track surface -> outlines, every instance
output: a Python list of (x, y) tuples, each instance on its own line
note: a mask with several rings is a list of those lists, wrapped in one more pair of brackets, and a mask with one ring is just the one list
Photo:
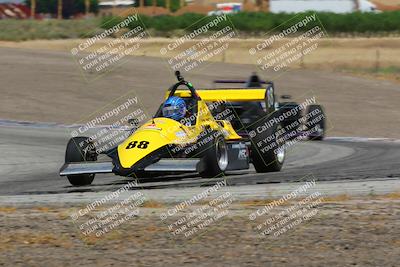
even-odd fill
[[(112, 175), (98, 175), (92, 186), (76, 188), (70, 186), (66, 178), (59, 177), (57, 172), (64, 160), (64, 153), (71, 129), (59, 127), (4, 126), (0, 128), (0, 149), (4, 155), (0, 158), (0, 195), (73, 193), (78, 192), (97, 192), (115, 190), (130, 179)], [(303, 177), (312, 174), (318, 181), (350, 179), (385, 178), (400, 178), (400, 143), (386, 141), (346, 141), (339, 139), (320, 142), (303, 141), (297, 144), (289, 150), (289, 154), (282, 172), (277, 173), (257, 174), (254, 169), (232, 173), (226, 176), (229, 185), (250, 185), (270, 183), (300, 181)], [(140, 181), (140, 188), (188, 187), (214, 184), (217, 179), (202, 179), (194, 174), (186, 175), (161, 177), (154, 181)]]

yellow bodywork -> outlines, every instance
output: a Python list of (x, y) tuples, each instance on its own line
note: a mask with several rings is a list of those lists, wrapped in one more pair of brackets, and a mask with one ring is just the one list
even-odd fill
[[(185, 126), (174, 120), (166, 118), (155, 118), (154, 120), (150, 120), (144, 124), (122, 143), (118, 147), (118, 152), (120, 163), (123, 168), (129, 168), (138, 161), (154, 151), (166, 145), (178, 143), (181, 138), (176, 138), (181, 135), (186, 137), (188, 132), (190, 133), (189, 127)], [(144, 148), (139, 146), (142, 141), (149, 143)], [(129, 144), (133, 144), (136, 140), (137, 145), (132, 148), (128, 148)]]
[[(123, 168), (129, 168), (146, 156), (160, 148), (169, 144), (181, 145), (185, 145), (197, 142), (197, 137), (208, 128), (215, 131), (219, 131), (223, 133), (226, 140), (242, 139), (235, 131), (229, 121), (218, 121), (214, 119), (205, 101), (213, 101), (215, 96), (197, 101), (197, 108), (196, 121), (195, 125), (189, 126), (184, 125), (172, 119), (160, 117), (149, 120), (139, 128), (129, 137), (117, 147), (120, 163)], [(184, 90), (177, 90), (175, 94), (177, 96), (186, 97), (181, 94)], [(221, 95), (218, 100), (215, 97), (215, 101), (221, 100)], [(191, 97), (189, 92), (187, 97)], [(145, 145), (140, 145), (141, 143)]]

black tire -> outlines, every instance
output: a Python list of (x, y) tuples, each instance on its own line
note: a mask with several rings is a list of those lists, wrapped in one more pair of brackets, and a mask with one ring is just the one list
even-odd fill
[[(271, 120), (272, 116), (279, 116), (279, 110), (266, 119), (258, 121), (250, 128), (250, 132), (254, 132), (250, 134), (251, 140), (251, 144), (250, 157), (255, 169), (258, 173), (275, 172), (280, 171), (284, 163), (286, 154), (284, 147), (283, 128), (280, 123), (275, 123), (264, 128), (262, 127)], [(256, 129), (260, 129), (264, 129), (262, 131)]]
[(302, 116), (302, 114), (299, 107), (299, 104), (294, 102), (283, 102), (285, 103), (280, 103), (279, 111), (281, 115), (282, 114), (286, 113), (286, 118), (281, 122), (281, 126), (288, 132), (287, 139), (288, 140), (292, 140), (296, 138), (296, 134), (290, 134), (289, 136), (289, 133), (300, 132), (301, 130), (301, 124), (299, 123)]
[(228, 148), (225, 142), (223, 135), (217, 132), (213, 131), (205, 136), (212, 139), (202, 149), (202, 156), (199, 165), (199, 173), (201, 177), (206, 178), (222, 176), (228, 165)]
[(312, 131), (312, 133), (308, 135), (308, 139), (310, 140), (321, 141), (325, 137), (326, 121), (326, 117), (323, 109), (321, 105), (309, 105), (307, 108), (306, 112), (306, 116), (307, 120), (306, 123), (306, 127), (307, 131)]
[[(77, 162), (92, 161), (97, 161), (97, 155), (92, 142), (87, 141), (87, 137), (75, 137), (70, 139), (67, 145), (65, 157), (65, 163)], [(67, 177), (72, 186), (83, 186), (91, 184), (96, 174), (80, 174), (78, 175), (68, 175)], [(80, 144), (84, 144), (81, 146)]]

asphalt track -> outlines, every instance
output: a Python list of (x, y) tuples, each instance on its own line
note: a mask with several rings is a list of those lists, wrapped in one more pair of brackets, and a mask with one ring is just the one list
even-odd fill
[[(66, 178), (59, 177), (58, 171), (64, 160), (64, 153), (66, 144), (70, 136), (71, 129), (66, 127), (46, 125), (22, 125), (14, 123), (4, 123), (0, 128), (0, 150), (2, 154), (0, 158), (0, 196), (58, 194), (113, 191), (127, 183), (131, 179), (112, 175), (97, 175), (91, 186), (77, 188), (70, 186)], [(225, 177), (229, 185), (236, 186), (292, 182), (301, 181), (304, 177), (312, 175), (317, 181), (323, 181), (400, 178), (400, 142), (395, 140), (374, 140), (358, 138), (329, 138), (323, 142), (311, 141), (303, 141), (290, 148), (283, 170), (278, 173), (257, 174), (252, 167), (249, 171), (232, 172)], [(159, 177), (150, 181), (146, 180), (139, 181), (140, 188), (147, 189), (194, 187), (213, 185), (219, 179), (203, 179), (194, 174)]]

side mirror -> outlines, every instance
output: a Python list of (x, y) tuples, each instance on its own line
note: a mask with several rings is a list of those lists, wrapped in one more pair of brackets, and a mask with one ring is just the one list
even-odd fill
[(293, 97), (290, 95), (281, 95), (281, 98), (284, 99), (290, 99)]

